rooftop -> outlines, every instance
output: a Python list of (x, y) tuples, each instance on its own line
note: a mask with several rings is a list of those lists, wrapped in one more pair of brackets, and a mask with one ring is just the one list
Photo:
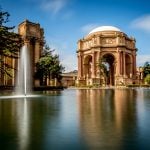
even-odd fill
[(100, 26), (96, 28), (89, 32), (89, 34), (95, 33), (95, 32), (108, 31), (117, 31), (121, 32), (122, 31), (118, 28), (113, 26)]

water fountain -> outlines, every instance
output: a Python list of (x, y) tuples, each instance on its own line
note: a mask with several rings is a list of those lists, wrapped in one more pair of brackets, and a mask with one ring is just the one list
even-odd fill
[(18, 71), (16, 88), (15, 92), (16, 90), (17, 95), (22, 95), (26, 96), (30, 94), (31, 94), (32, 88), (31, 89), (32, 80), (31, 75), (31, 71), (30, 56), (29, 51), (26, 45), (25, 44), (22, 48), (20, 53), (20, 57), (18, 65)]
[(18, 70), (16, 84), (15, 93), (13, 95), (5, 96), (1, 96), (0, 99), (19, 98), (36, 97), (40, 95), (34, 95), (32, 92), (32, 80), (31, 69), (32, 71), (30, 60), (30, 54), (29, 50), (25, 44), (21, 49), (20, 51), (20, 55), (18, 63)]

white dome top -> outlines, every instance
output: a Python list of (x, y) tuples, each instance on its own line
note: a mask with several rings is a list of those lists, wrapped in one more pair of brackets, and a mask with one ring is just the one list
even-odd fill
[(122, 31), (118, 28), (113, 26), (101, 26), (99, 27), (98, 27), (94, 29), (90, 32), (88, 33), (91, 34), (96, 32), (105, 31), (120, 31), (118, 32)]

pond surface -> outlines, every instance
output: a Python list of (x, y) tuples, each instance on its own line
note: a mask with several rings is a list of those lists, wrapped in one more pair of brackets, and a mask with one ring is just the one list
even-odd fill
[(145, 150), (150, 149), (150, 89), (144, 89), (119, 89), (75, 90), (54, 91), (48, 93), (44, 96), (40, 97), (24, 98), (0, 99), (0, 149), (5, 150)]

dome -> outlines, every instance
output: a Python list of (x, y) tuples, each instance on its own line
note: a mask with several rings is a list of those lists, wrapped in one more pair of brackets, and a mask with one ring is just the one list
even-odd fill
[(88, 33), (91, 34), (96, 32), (107, 31), (117, 31), (121, 32), (122, 31), (118, 28), (113, 26), (101, 26), (99, 27), (98, 27), (94, 29), (90, 32)]

